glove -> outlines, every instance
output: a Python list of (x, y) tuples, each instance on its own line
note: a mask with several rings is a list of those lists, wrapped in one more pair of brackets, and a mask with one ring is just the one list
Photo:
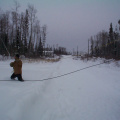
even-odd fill
[(11, 62), (10, 65), (12, 68), (14, 64), (14, 62)]

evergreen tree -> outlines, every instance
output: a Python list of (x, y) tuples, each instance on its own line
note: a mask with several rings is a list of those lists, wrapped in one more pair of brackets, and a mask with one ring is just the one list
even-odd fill
[(41, 37), (40, 35), (40, 40), (38, 48), (38, 54), (41, 56), (43, 56), (43, 47)]
[(114, 53), (114, 34), (113, 30), (112, 23), (110, 24), (109, 35), (110, 42), (109, 46), (110, 50), (109, 48), (110, 52), (111, 57), (113, 57)]
[(114, 39), (113, 34), (113, 30), (112, 23), (110, 24), (109, 33), (109, 37), (111, 42), (113, 42)]
[(120, 29), (120, 19), (118, 22), (119, 26), (119, 31)]
[(90, 40), (91, 42), (91, 50), (90, 48), (91, 52), (91, 55), (93, 55), (94, 51), (94, 41), (92, 36)]

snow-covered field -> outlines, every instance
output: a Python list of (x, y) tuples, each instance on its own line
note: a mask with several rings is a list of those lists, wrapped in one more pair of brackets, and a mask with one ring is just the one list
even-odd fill
[[(16, 80), (14, 81), (0, 81), (0, 120), (120, 120), (120, 67), (116, 67), (113, 62), (109, 64), (104, 64), (80, 71), (69, 75), (46, 81), (30, 81), (20, 82)], [(86, 67), (91, 65), (100, 63), (101, 60), (85, 62), (78, 60), (73, 60), (71, 56), (65, 56), (58, 62), (53, 63), (41, 62), (34, 62), (30, 63), (24, 62), (23, 65), (23, 78), (26, 80), (40, 80), (57, 76), (70, 72)], [(8, 64), (13, 60), (9, 60), (5, 61), (0, 61), (0, 80), (9, 80), (12, 73), (12, 68)]]

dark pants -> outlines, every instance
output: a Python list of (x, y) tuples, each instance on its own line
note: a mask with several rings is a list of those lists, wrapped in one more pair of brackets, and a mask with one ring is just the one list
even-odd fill
[(14, 74), (14, 72), (11, 76), (11, 79), (13, 79), (17, 77), (18, 79), (18, 80), (22, 81), (23, 80), (21, 74)]

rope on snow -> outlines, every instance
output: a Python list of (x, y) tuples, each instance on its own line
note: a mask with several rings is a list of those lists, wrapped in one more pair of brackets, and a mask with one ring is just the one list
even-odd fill
[[(79, 69), (71, 72), (60, 75), (54, 77), (42, 79), (40, 80), (23, 80), (26, 81), (45, 81), (58, 78), (72, 74), (77, 72), (82, 71), (86, 69), (94, 67), (108, 62), (115, 61), (113, 60), (107, 60), (109, 61), (105, 61), (101, 63), (93, 65)], [(0, 80), (1, 81), (12, 81), (10, 80)]]

